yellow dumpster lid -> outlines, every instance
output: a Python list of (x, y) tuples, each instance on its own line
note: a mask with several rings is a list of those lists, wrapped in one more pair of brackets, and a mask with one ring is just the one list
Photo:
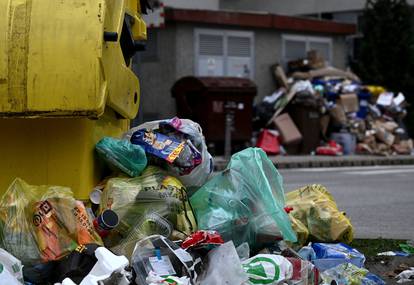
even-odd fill
[[(119, 0), (115, 1), (97, 0), (75, 0), (67, 1), (45, 0), (40, 1), (22, 0), (17, 1), (5, 0), (0, 2), (0, 117), (87, 117), (96, 118), (103, 114), (105, 107), (109, 106), (125, 118), (134, 118), (137, 112), (139, 103), (139, 80), (130, 68), (131, 56), (126, 57), (123, 49), (126, 45), (121, 42), (121, 38), (125, 40), (141, 40), (146, 38), (146, 26), (139, 13), (140, 7), (136, 0)], [(104, 40), (104, 31), (116, 36), (109, 40)]]

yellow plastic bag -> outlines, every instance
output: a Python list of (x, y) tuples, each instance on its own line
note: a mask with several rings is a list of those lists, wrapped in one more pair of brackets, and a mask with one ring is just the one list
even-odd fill
[(70, 188), (57, 186), (35, 186), (29, 185), (18, 177), (11, 185), (0, 201), (0, 243), (2, 247), (22, 261), (25, 265), (57, 260), (70, 253), (79, 245), (93, 243), (102, 245), (102, 240), (96, 232), (82, 202), (76, 201)]
[(293, 230), (297, 233), (297, 241), (295, 244), (303, 246), (304, 245), (305, 245), (309, 237), (309, 232), (307, 228), (300, 220), (295, 218), (293, 215), (289, 215), (291, 222)]
[[(144, 171), (141, 176), (133, 178), (113, 178), (108, 181), (102, 196), (100, 206), (100, 211), (107, 209), (111, 209), (117, 213), (120, 222), (115, 231), (125, 238), (137, 223), (137, 221), (144, 219), (153, 213), (167, 219), (174, 227), (177, 230), (188, 235), (195, 231), (197, 227), (193, 212), (188, 200), (186, 189), (177, 178), (169, 175), (164, 171), (157, 167), (153, 166), (149, 166)], [(146, 224), (144, 220), (141, 224)]]
[(365, 86), (368, 90), (374, 97), (374, 98), (378, 98), (379, 95), (387, 91), (386, 90), (384, 87), (380, 86), (368, 85), (370, 86)]
[(294, 209), (290, 213), (290, 215), (299, 220), (309, 230), (310, 239), (323, 242), (339, 242), (350, 243), (353, 239), (353, 228), (351, 223), (344, 213), (340, 212), (333, 197), (323, 185), (310, 185), (286, 194), (286, 204)]

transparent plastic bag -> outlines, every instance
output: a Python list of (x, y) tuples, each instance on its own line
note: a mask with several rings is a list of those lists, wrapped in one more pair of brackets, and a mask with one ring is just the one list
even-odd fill
[(213, 159), (209, 152), (208, 152), (204, 137), (200, 125), (188, 119), (181, 119), (174, 117), (173, 119), (148, 122), (130, 130), (124, 135), (124, 139), (131, 140), (132, 135), (139, 130), (160, 130), (160, 125), (167, 125), (176, 130), (175, 135), (181, 138), (190, 140), (192, 145), (196, 148), (201, 155), (201, 163), (198, 165), (187, 174), (180, 174), (173, 165), (168, 165), (168, 170), (173, 174), (178, 177), (183, 184), (187, 187), (201, 187), (206, 182), (213, 171)]
[(132, 255), (135, 246), (138, 241), (148, 236), (155, 235), (161, 235), (165, 237), (169, 237), (173, 231), (173, 226), (168, 220), (156, 213), (151, 211), (149, 211), (143, 215), (131, 229), (128, 233), (126, 237), (121, 240), (117, 245), (111, 248), (111, 251), (119, 255), (124, 255), (130, 259)]
[(86, 244), (93, 243), (102, 245), (102, 240), (95, 231), (91, 220), (82, 202), (75, 200), (70, 188), (57, 186), (35, 186), (29, 185), (22, 180), (18, 178), (11, 185), (0, 201), (1, 239), (1, 246), (25, 264), (33, 264), (50, 261), (57, 260), (73, 251), (80, 244)]
[(353, 228), (351, 223), (344, 213), (340, 212), (333, 197), (323, 185), (310, 185), (286, 194), (287, 201), (286, 204), (294, 209), (289, 214), (304, 224), (309, 232), (310, 238), (315, 241), (328, 242), (339, 242), (350, 243), (353, 239)]
[(96, 149), (99, 155), (111, 166), (122, 171), (132, 177), (140, 175), (147, 165), (147, 160), (145, 152), (141, 146), (131, 144), (128, 140), (121, 140), (108, 137), (105, 137), (96, 144)]
[(350, 263), (345, 263), (337, 266), (333, 268), (327, 270), (321, 273), (322, 280), (327, 284), (331, 284), (332, 281), (336, 281), (337, 284), (362, 285), (385, 285), (385, 283), (382, 279), (375, 275), (370, 273), (367, 269), (358, 267)]
[(171, 241), (164, 237), (158, 235), (155, 235), (144, 238), (138, 242), (137, 241), (131, 260), (131, 264), (136, 274), (136, 284), (146, 284), (145, 280), (151, 271), (162, 277), (167, 276), (187, 277), (191, 279), (193, 285), (193, 280), (197, 279), (197, 272), (201, 261), (199, 259), (195, 260), (193, 258), (190, 254)]
[(193, 213), (187, 197), (186, 189), (177, 178), (169, 175), (164, 171), (157, 167), (153, 166), (149, 166), (144, 171), (141, 176), (134, 178), (115, 178), (109, 179), (101, 197), (100, 212), (106, 209), (110, 209), (116, 212), (119, 218), (120, 222), (115, 231), (125, 237), (134, 227), (138, 221), (147, 215), (152, 212), (164, 217), (172, 223), (175, 229), (188, 235), (195, 231), (197, 227)]
[(269, 237), (273, 242), (278, 236), (293, 242), (297, 240), (296, 235), (291, 226), (290, 220), (284, 209), (284, 194), (282, 177), (264, 152), (257, 148), (248, 148), (232, 156), (230, 163), (225, 170), (211, 179), (189, 199), (195, 212), (199, 228), (206, 230), (216, 230), (221, 234), (224, 240), (232, 240), (237, 246), (247, 241), (251, 247), (256, 248)]
[(248, 280), (248, 276), (245, 271), (244, 271), (233, 242), (230, 241), (212, 250), (208, 254), (208, 262), (206, 267), (204, 271), (198, 279), (196, 284), (203, 285), (215, 285), (238, 284), (245, 284)]

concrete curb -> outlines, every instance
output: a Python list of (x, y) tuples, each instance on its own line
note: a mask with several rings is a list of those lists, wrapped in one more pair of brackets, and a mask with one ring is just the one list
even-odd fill
[[(278, 169), (306, 168), (337, 167), (364, 166), (391, 165), (414, 165), (414, 156), (408, 155), (391, 156), (387, 157), (364, 155), (357, 155), (333, 157), (327, 156), (312, 156), (271, 156), (269, 157)], [(225, 169), (227, 162), (223, 157), (215, 157), (215, 171), (220, 171)]]

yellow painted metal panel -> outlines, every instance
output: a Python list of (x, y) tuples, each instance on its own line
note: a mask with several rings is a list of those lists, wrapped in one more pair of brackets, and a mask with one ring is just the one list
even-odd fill
[(142, 17), (140, 1), (136, 0), (128, 0), (126, 11), (128, 14), (134, 18), (134, 24), (132, 28), (133, 38), (136, 40), (146, 40), (147, 38), (147, 31), (145, 22)]
[(96, 159), (94, 152), (94, 147), (97, 141), (104, 136), (120, 137), (128, 127), (128, 120), (121, 120), (115, 119), (115, 113), (107, 111), (99, 120), (92, 120), (85, 118), (42, 118), (26, 119), (22, 118), (0, 119), (0, 130), (1, 134), (0, 147), (1, 166), (0, 177), (0, 196), (6, 191), (8, 186), (17, 176), (32, 184), (47, 184), (67, 186), (71, 187), (77, 198), (87, 200), (89, 193), (102, 177), (101, 168)]
[[(126, 1), (108, 1), (107, 4), (108, 16), (105, 20), (105, 31), (118, 32), (118, 42), (108, 42), (104, 44), (102, 59), (108, 83), (108, 95), (107, 105), (114, 109), (120, 114), (126, 118), (134, 118), (139, 107), (140, 87), (139, 81), (129, 67), (130, 62), (125, 62), (119, 42), (126, 12), (130, 13), (134, 16), (138, 15), (135, 9), (135, 14), (133, 11), (129, 10)], [(141, 23), (135, 21), (132, 26), (132, 30)], [(119, 11), (110, 13), (109, 11)]]
[(67, 1), (44, 0), (33, 2), (30, 21), (30, 35), (27, 71), (27, 110), (61, 113), (67, 111), (72, 111), (76, 113), (84, 113), (95, 118), (103, 113), (104, 105), (99, 105), (104, 102), (101, 98), (104, 87), (104, 78), (102, 78), (98, 59), (102, 55), (103, 30), (105, 11), (105, 2), (101, 0), (75, 0)]
[(3, 102), (8, 86), (7, 82), (8, 74), (7, 68), (8, 54), (7, 36), (8, 24), (8, 7), (9, 1), (0, 1), (0, 105)]
[[(105, 72), (112, 75), (108, 79), (108, 95), (107, 104), (120, 114), (126, 118), (135, 118), (140, 102), (140, 86), (139, 81), (131, 69), (127, 67), (125, 63), (121, 65), (115, 64), (121, 60), (124, 61), (122, 53), (117, 47), (116, 43), (107, 43), (103, 52), (105, 60), (103, 62)], [(134, 82), (134, 84), (129, 84), (130, 82)]]
[(125, 5), (126, 5), (125, 1), (122, 1), (108, 0), (106, 6), (108, 12), (106, 17), (105, 18), (105, 31), (113, 32), (117, 32), (119, 36), (121, 34), (124, 16), (125, 10), (126, 9)]
[[(2, 0), (0, 4), (0, 36), (7, 39), (0, 42), (0, 117), (77, 117), (82, 116), (96, 118), (103, 113), (107, 104), (125, 118), (135, 118), (139, 105), (139, 80), (130, 69), (130, 62), (125, 62), (119, 41), (126, 13), (136, 19), (132, 24), (131, 30), (135, 39), (142, 39), (146, 37), (146, 26), (137, 10), (138, 6), (131, 10), (131, 0), (75, 0), (67, 1), (45, 0)], [(118, 42), (104, 42), (103, 32), (118, 32)]]
[[(0, 181), (0, 195), (4, 192), (14, 178), (20, 177), (32, 184), (51, 184), (71, 187), (78, 199), (87, 199), (89, 192), (98, 181), (103, 178), (102, 168), (97, 162), (94, 153), (94, 148), (97, 141), (105, 136), (119, 137), (128, 128), (130, 119), (135, 117), (139, 104), (139, 81), (125, 61), (119, 42), (126, 12), (135, 19), (141, 19), (138, 11), (131, 10), (127, 4), (129, 0), (74, 0), (68, 1), (46, 0), (0, 0)], [(135, 37), (143, 39), (146, 35), (146, 27), (144, 22), (135, 20), (132, 24), (132, 31)], [(104, 32), (116, 32), (119, 36), (117, 42), (104, 42)]]

